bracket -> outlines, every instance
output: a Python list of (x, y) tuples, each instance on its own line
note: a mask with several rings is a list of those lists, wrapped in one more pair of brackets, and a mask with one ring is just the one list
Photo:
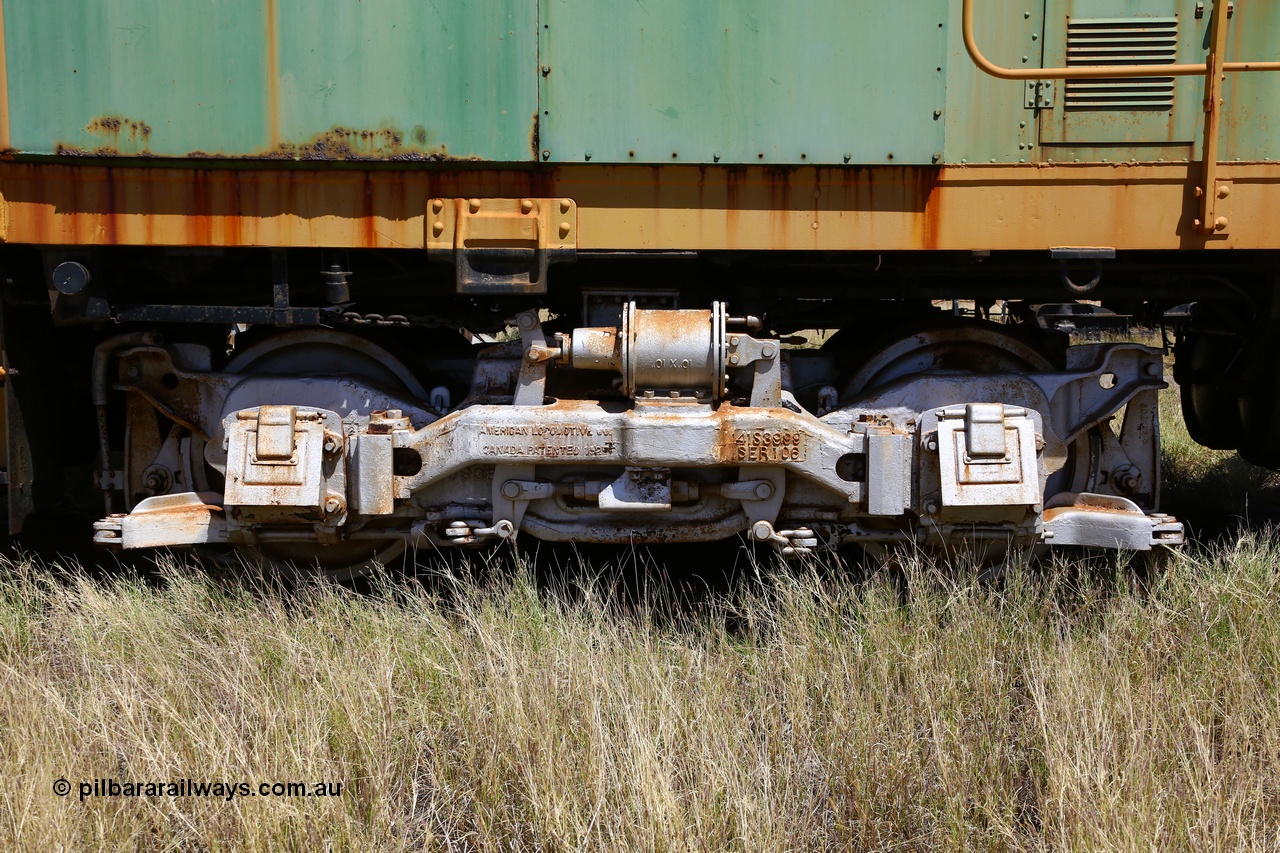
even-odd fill
[(1053, 108), (1055, 102), (1056, 84), (1054, 80), (1028, 80), (1025, 85), (1024, 98), (1024, 108), (1031, 109)]
[(573, 199), (519, 198), (429, 199), (426, 220), (426, 242), (429, 259), (454, 263), (456, 268), (456, 291), (461, 294), (495, 294), (534, 295), (547, 293), (547, 270), (550, 263), (575, 261), (577, 248), (577, 207)]

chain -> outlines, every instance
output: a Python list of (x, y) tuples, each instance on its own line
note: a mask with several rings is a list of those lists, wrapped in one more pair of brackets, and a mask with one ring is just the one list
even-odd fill
[(354, 325), (369, 325), (383, 327), (391, 326), (400, 327), (407, 327), (413, 324), (407, 316), (396, 314), (384, 315), (372, 313), (363, 315), (356, 312), (344, 312), (339, 316), (342, 322)]

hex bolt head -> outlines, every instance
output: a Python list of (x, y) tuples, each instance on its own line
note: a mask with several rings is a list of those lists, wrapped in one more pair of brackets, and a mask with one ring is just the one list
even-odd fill
[(762, 348), (761, 352), (764, 358), (769, 358), (773, 357), (774, 353), (774, 346), (765, 344)]

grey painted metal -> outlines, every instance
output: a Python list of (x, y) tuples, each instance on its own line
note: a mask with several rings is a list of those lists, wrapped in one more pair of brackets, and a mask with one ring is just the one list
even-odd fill
[[(385, 404), (395, 399), (355, 377), (312, 380), (190, 372), (178, 381), (213, 391), (191, 397), (209, 408), (195, 420), (221, 423), (229, 453), (208, 452), (227, 474), (227, 493), (217, 498), (139, 505), (140, 517), (172, 512), (174, 521), (158, 525), (172, 546), (210, 540), (222, 517), (232, 541), (329, 541), (398, 537), (457, 547), (510, 538), (523, 530), (543, 538), (579, 541), (698, 541), (742, 533), (792, 556), (844, 542), (908, 542), (950, 549), (964, 543), (988, 543), (992, 549), (1069, 544), (1145, 549), (1178, 541), (1181, 527), (1166, 516), (1152, 514), (1159, 486), (1155, 392), (1163, 386), (1161, 353), (1132, 343), (1070, 347), (1064, 370), (1013, 370), (1026, 354), (996, 360), (993, 374), (921, 370), (910, 347), (890, 346), (865, 388), (820, 417), (804, 409), (783, 381), (787, 361), (778, 342), (724, 330), (733, 323), (722, 305), (706, 311), (641, 311), (627, 305), (621, 329), (582, 328), (548, 341), (535, 311), (520, 314), (521, 345), (498, 345), (477, 362), (474, 394), (441, 418), (409, 401), (371, 411), (323, 409), (304, 403), (336, 393)], [(633, 387), (631, 400), (548, 399), (549, 372), (609, 369), (624, 376), (635, 360), (634, 374), (665, 388)], [(130, 518), (102, 521), (100, 542), (122, 548)], [(183, 390), (153, 404), (163, 411), (179, 412)], [(1086, 530), (1087, 515), (1109, 518), (1094, 536)], [(144, 347), (123, 354), (126, 360), (163, 349)], [(1108, 422), (1123, 411), (1124, 427), (1118, 435)], [(179, 369), (157, 357), (151, 368)], [(915, 342), (927, 349), (942, 344), (931, 338)], [(980, 348), (999, 345), (979, 334)], [(416, 461), (398, 474), (402, 457)], [(681, 345), (663, 351), (664, 339)]]

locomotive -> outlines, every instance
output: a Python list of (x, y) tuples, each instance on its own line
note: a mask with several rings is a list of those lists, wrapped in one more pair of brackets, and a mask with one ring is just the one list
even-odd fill
[(615, 543), (712, 541), (741, 535), (792, 556), (852, 543), (872, 553), (898, 545), (998, 557), (1009, 550), (1079, 546), (1159, 552), (1183, 541), (1183, 525), (1160, 511), (1158, 393), (1165, 384), (1163, 346), (1078, 341), (1035, 322), (1036, 306), (1084, 301), (1156, 322), (1170, 306), (1194, 303), (1172, 346), (1186, 420), (1195, 440), (1280, 468), (1279, 355), (1275, 348), (1280, 237), (1270, 216), (1280, 198), (1280, 18), (1261, 0), (797, 0), (643, 0), (363, 1), (236, 0), (169, 5), (121, 0), (68, 10), (34, 0), (4, 0), (0, 12), (0, 262), (3, 266), (4, 458), (11, 532), (49, 513), (71, 514), (106, 549), (227, 546), (337, 574), (357, 572), (413, 546), (457, 549), (515, 539)]

